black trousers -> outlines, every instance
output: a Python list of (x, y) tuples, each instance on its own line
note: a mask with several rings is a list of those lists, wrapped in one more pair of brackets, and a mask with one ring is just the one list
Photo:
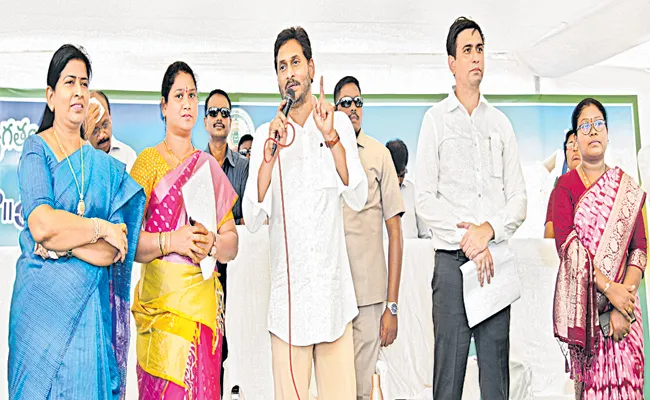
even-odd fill
[[(226, 390), (223, 385), (224, 375), (224, 370), (223, 365), (228, 355), (228, 344), (225, 329), (225, 323), (224, 326), (223, 340), (222, 351), (222, 357), (220, 379), (221, 392), (222, 398), (228, 398), (225, 394), (230, 395), (230, 389)], [(227, 292), (227, 265), (217, 262), (217, 270), (220, 274), (219, 279), (223, 289), (224, 295), (224, 313), (225, 311), (226, 300)]]
[(433, 318), (435, 343), (433, 385), (433, 398), (440, 400), (461, 400), (471, 339), (473, 334), (475, 341), (478, 361), (481, 398), (485, 400), (509, 400), (509, 340), (510, 306), (470, 330), (467, 319), (463, 299), (462, 275), (460, 267), (469, 260), (460, 250), (451, 252), (439, 250), (435, 254), (435, 265), (432, 283)]

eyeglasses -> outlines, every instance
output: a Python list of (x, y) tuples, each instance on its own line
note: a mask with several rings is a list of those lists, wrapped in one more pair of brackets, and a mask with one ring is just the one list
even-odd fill
[(596, 132), (600, 132), (606, 127), (606, 123), (605, 120), (601, 119), (597, 119), (590, 122), (585, 122), (578, 126), (579, 130), (585, 135), (588, 135), (591, 131), (592, 127)]
[(230, 109), (225, 107), (221, 108), (215, 107), (209, 107), (206, 113), (206, 116), (209, 116), (213, 118), (217, 117), (220, 112), (223, 118), (230, 118), (231, 114), (231, 110)]
[(565, 149), (568, 150), (574, 150), (578, 148), (577, 142), (573, 142), (567, 142)]
[(364, 101), (362, 97), (358, 96), (353, 98), (348, 96), (347, 96), (338, 100), (335, 105), (339, 107), (339, 105), (344, 108), (348, 108), (352, 105), (353, 101), (355, 105), (358, 108), (362, 108), (363, 106)]
[(251, 149), (241, 149), (243, 150), (239, 150), (239, 154), (243, 156), (246, 156), (251, 153)]

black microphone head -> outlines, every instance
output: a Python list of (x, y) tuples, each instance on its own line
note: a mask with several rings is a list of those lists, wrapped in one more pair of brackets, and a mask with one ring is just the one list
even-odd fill
[(285, 92), (284, 100), (286, 101), (286, 102), (282, 110), (282, 113), (286, 116), (287, 116), (289, 112), (295, 101), (295, 92), (292, 88), (288, 88)]
[(285, 93), (285, 99), (292, 103), (295, 102), (295, 92), (293, 88), (288, 88)]

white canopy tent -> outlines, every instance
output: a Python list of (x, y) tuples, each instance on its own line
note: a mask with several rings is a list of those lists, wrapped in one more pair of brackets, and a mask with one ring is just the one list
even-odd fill
[[(457, 16), (468, 16), (480, 23), (486, 36), (487, 66), (483, 92), (494, 94), (561, 93), (638, 94), (642, 127), (650, 124), (650, 28), (647, 23), (650, 13), (650, 2), (646, 0), (549, 0), (544, 2), (498, 1), (431, 2), (427, 1), (398, 2), (387, 0), (351, 2), (338, 0), (305, 2), (301, 5), (260, 1), (227, 2), (148, 0), (127, 3), (118, 1), (72, 3), (61, 1), (46, 2), (27, 0), (19, 2), (4, 2), (0, 19), (0, 88), (43, 88), (48, 63), (53, 52), (63, 43), (82, 44), (90, 54), (94, 69), (93, 87), (105, 89), (157, 91), (165, 68), (171, 61), (184, 60), (191, 65), (199, 77), (199, 89), (221, 87), (231, 92), (273, 93), (277, 91), (273, 67), (273, 43), (278, 32), (288, 26), (303, 25), (311, 36), (317, 74), (323, 74), (328, 94), (341, 76), (352, 74), (359, 78), (365, 93), (445, 93), (453, 81), (447, 67), (445, 40), (449, 26)], [(650, 135), (642, 129), (642, 137)]]

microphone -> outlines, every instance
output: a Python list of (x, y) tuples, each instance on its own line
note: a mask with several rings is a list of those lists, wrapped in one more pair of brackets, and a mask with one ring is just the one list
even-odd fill
[[(295, 92), (292, 88), (288, 88), (285, 93), (284, 101), (286, 100), (285, 106), (283, 107), (282, 112), (286, 117), (288, 114), (295, 101)], [(274, 142), (272, 146), (271, 157), (274, 156), (277, 149), (277, 142)], [(275, 134), (275, 140), (278, 141), (279, 139), (279, 135), (277, 131)]]

